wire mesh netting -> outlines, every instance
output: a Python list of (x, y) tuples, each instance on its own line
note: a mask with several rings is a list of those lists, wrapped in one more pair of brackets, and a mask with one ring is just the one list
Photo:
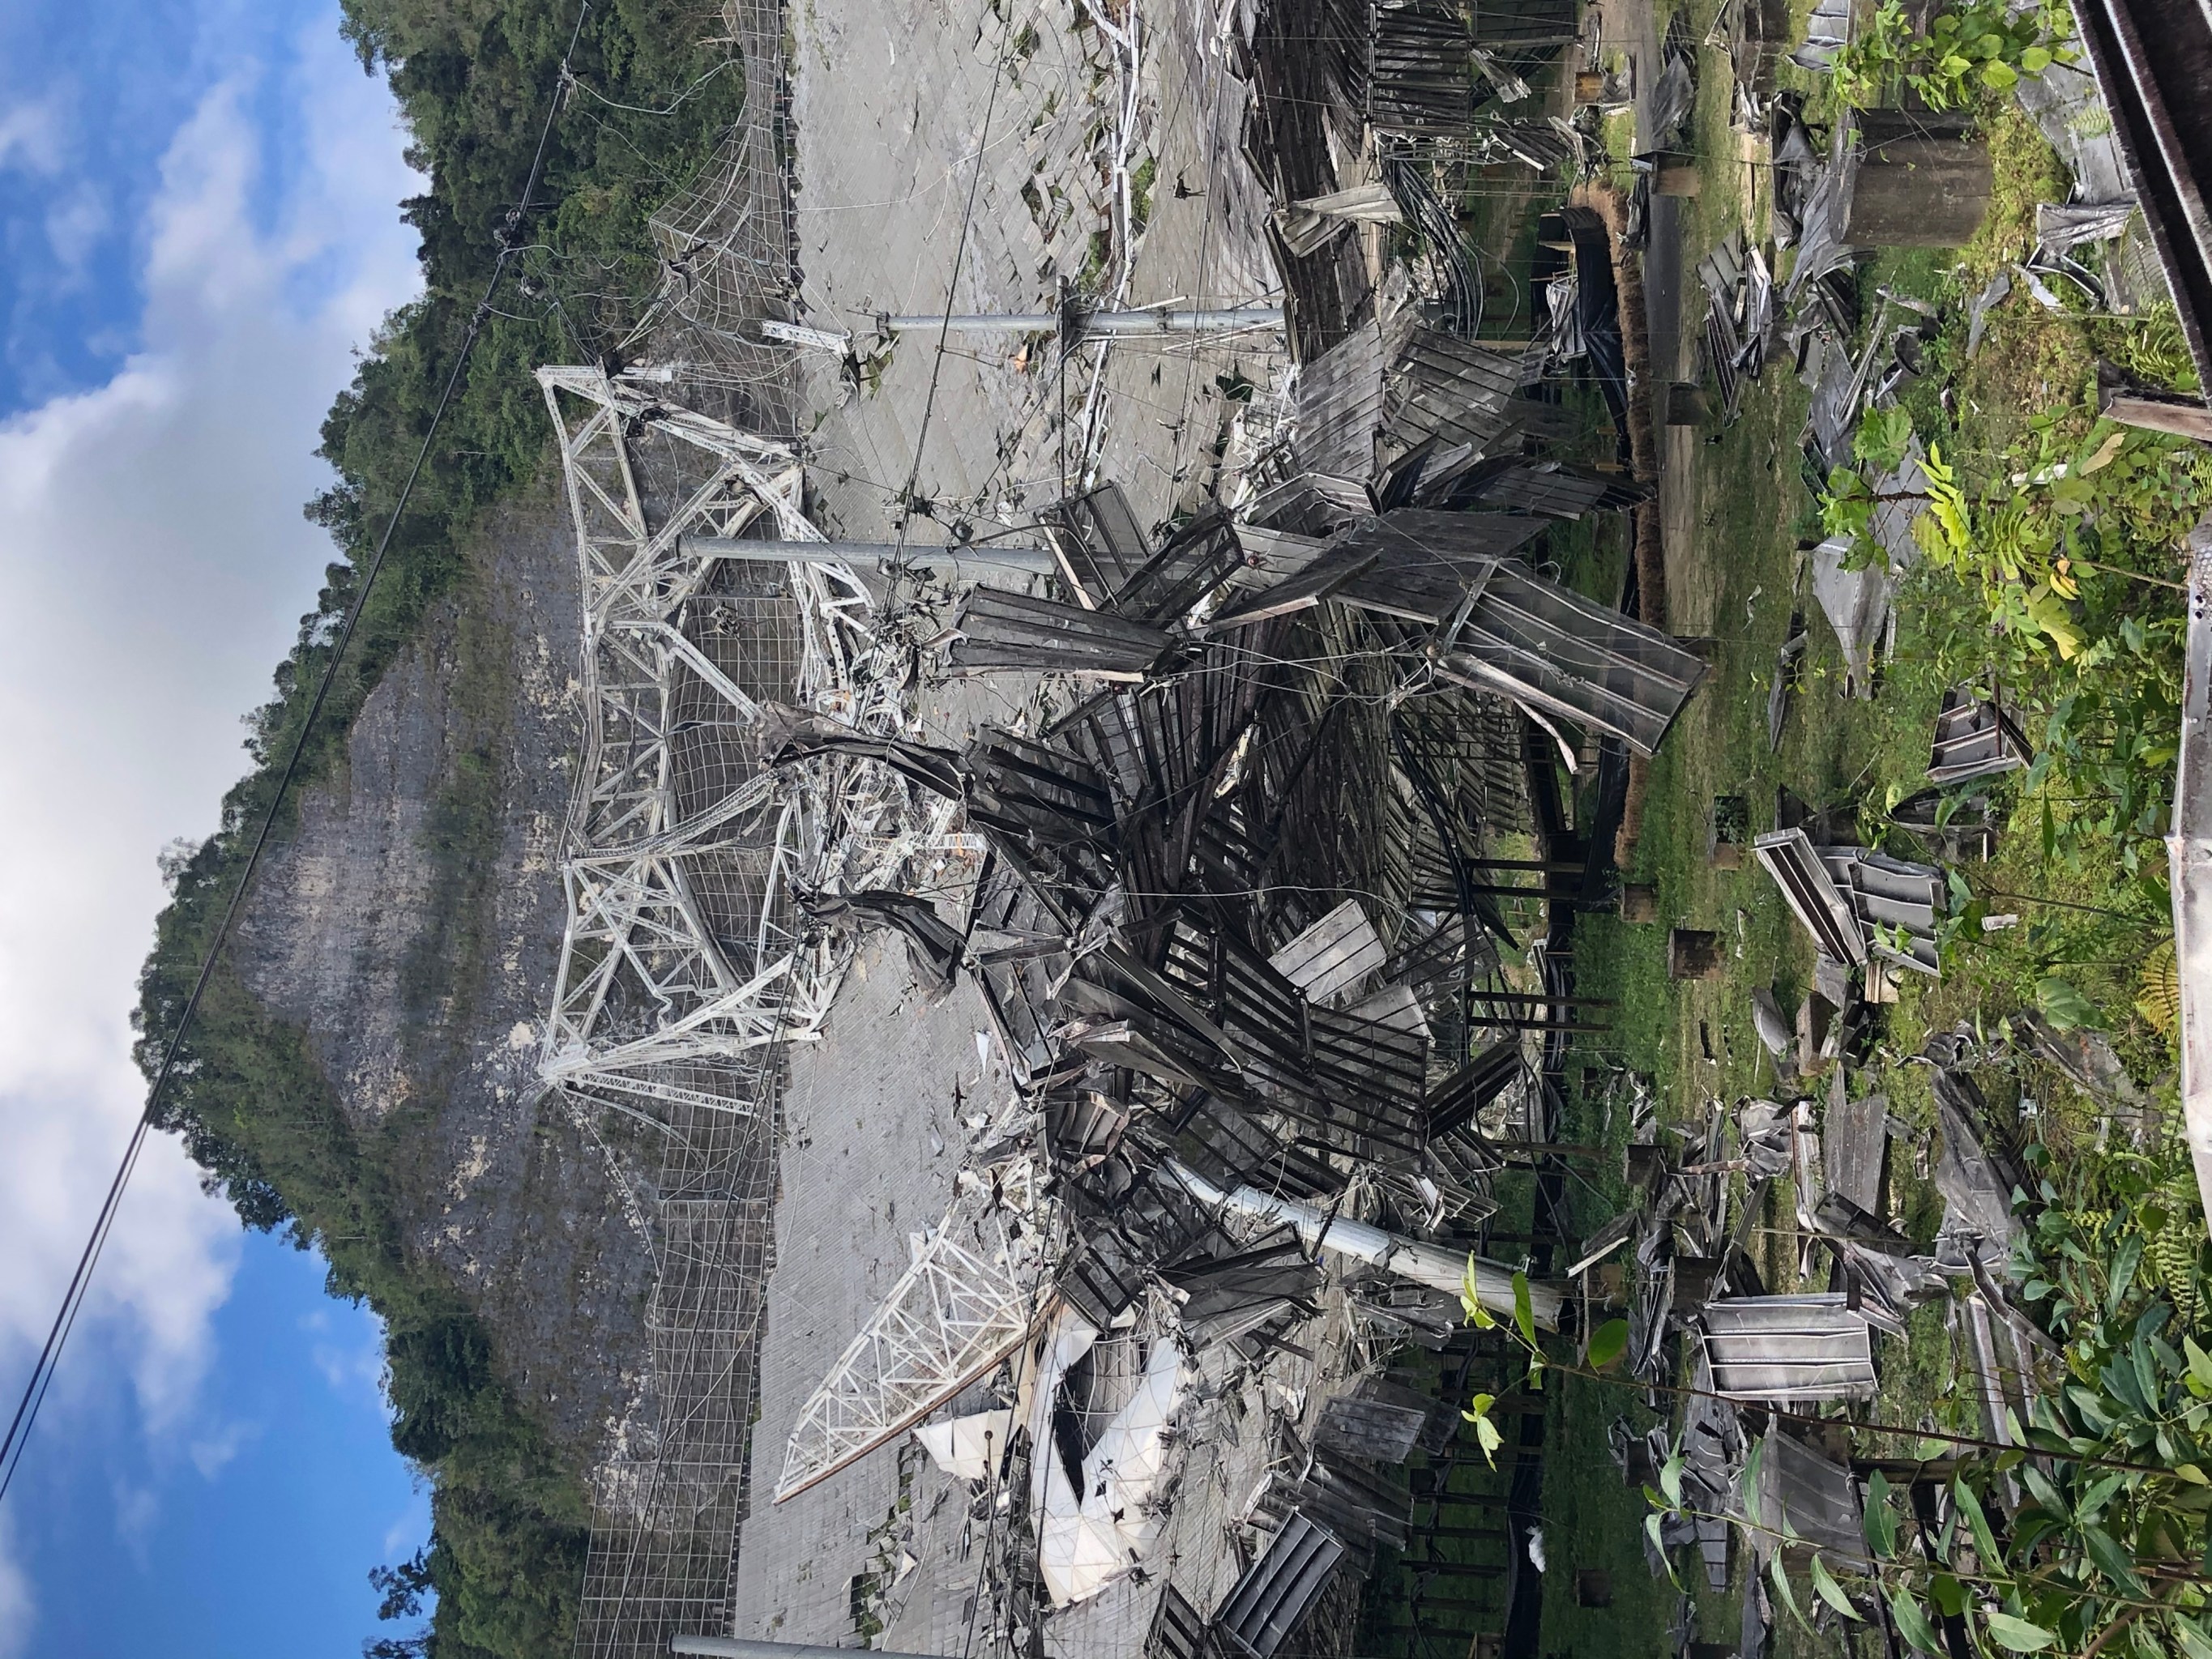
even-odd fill
[(656, 1068), (656, 1081), (726, 1103), (680, 1100), (665, 1107), (653, 1229), (660, 1272), (650, 1310), (650, 1381), (622, 1444), (601, 1470), (575, 1650), (591, 1656), (665, 1655), (671, 1636), (724, 1628), (734, 1537), (748, 1499), (744, 1453), (753, 1406), (763, 1289), (771, 1264), (775, 1075), (764, 1066), (744, 1073), (726, 1066), (674, 1066)]
[(763, 336), (763, 319), (788, 319), (799, 272), (787, 164), (790, 151), (782, 7), (773, 0), (724, 0), (722, 20), (729, 48), (744, 65), (745, 112), (696, 179), (652, 215), (650, 225), (662, 270), (662, 289), (639, 336), (650, 338), (649, 358), (680, 384), (722, 393), (723, 416), (744, 429), (785, 438), (796, 433), (797, 410), (793, 347)]
[[(595, 1482), (595, 1510), (574, 1650), (592, 1659), (665, 1655), (672, 1635), (726, 1630), (735, 1539), (748, 1504), (747, 1457), (765, 1289), (772, 1261), (775, 1121), (781, 1060), (775, 1044), (744, 1057), (639, 1065), (624, 1081), (575, 1092), (575, 1109), (646, 1119), (659, 1146), (646, 1217), (659, 1267), (650, 1312), (651, 1346), (636, 1404)], [(823, 580), (805, 568), (725, 560), (711, 570), (672, 621), (682, 643), (623, 647), (600, 633), (594, 720), (601, 773), (662, 792), (667, 821), (679, 827), (721, 811), (728, 819), (680, 860), (671, 900), (692, 914), (728, 978), (748, 981), (785, 956), (820, 957), (801, 930), (787, 862), (799, 847), (794, 802), (756, 788), (765, 767), (759, 730), (724, 688), (756, 704), (796, 702), (822, 659), (823, 632), (804, 611), (802, 590)], [(797, 276), (789, 202), (782, 8), (772, 0), (724, 0), (716, 30), (745, 76), (744, 112), (699, 176), (652, 217), (662, 288), (629, 349), (651, 379), (742, 432), (787, 439), (797, 428), (793, 348), (762, 337), (761, 319), (786, 317)], [(701, 453), (668, 432), (637, 425), (622, 434), (650, 521), (662, 522), (700, 486)], [(634, 996), (629, 1024), (665, 1026), (670, 1006), (635, 974), (610, 994)], [(776, 534), (766, 515), (756, 529), (724, 518), (720, 533)], [(577, 822), (570, 839), (589, 841), (592, 825)], [(758, 805), (729, 811), (751, 788)]]

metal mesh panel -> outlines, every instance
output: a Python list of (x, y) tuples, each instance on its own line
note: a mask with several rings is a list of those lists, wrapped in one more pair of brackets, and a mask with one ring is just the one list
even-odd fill
[(666, 1107), (653, 1229), (660, 1269), (649, 1316), (651, 1364), (647, 1389), (623, 1446), (601, 1470), (575, 1649), (583, 1655), (665, 1655), (672, 1635), (726, 1628), (733, 1538), (748, 1499), (745, 1454), (755, 1400), (757, 1355), (772, 1245), (774, 1079), (762, 1073), (696, 1065), (657, 1068), (656, 1081), (750, 1105), (749, 1113), (684, 1103)]
[(763, 337), (763, 319), (788, 319), (799, 270), (787, 185), (788, 110), (781, 6), (774, 0), (724, 0), (722, 16), (727, 43), (744, 64), (745, 112), (693, 184), (662, 205), (649, 222), (664, 277), (651, 317), (652, 359), (669, 378), (691, 387), (717, 389), (726, 397), (725, 417), (748, 429), (787, 438), (796, 434), (793, 347)]
[[(672, 1635), (728, 1629), (734, 1541), (749, 1500), (746, 1473), (757, 1352), (773, 1243), (774, 1149), (780, 1044), (741, 1056), (633, 1066), (577, 1090), (579, 1108), (611, 1107), (658, 1125), (660, 1148), (648, 1220), (660, 1267), (650, 1314), (651, 1353), (637, 1407), (597, 1480), (595, 1512), (574, 1651), (594, 1659), (665, 1655)], [(795, 703), (849, 677), (849, 635), (833, 620), (844, 598), (812, 569), (726, 562), (708, 572), (671, 623), (673, 636), (618, 643), (602, 629), (592, 715), (600, 781), (636, 769), (601, 801), (665, 790), (664, 822), (679, 827), (726, 815), (719, 828), (669, 860), (672, 908), (687, 908), (723, 960), (722, 993), (793, 953), (805, 963), (786, 979), (835, 982), (826, 949), (799, 938), (789, 875), (821, 839), (794, 799), (764, 789), (759, 733), (724, 687), (754, 703)], [(662, 289), (634, 341), (631, 385), (680, 387), (680, 400), (744, 433), (787, 439), (796, 432), (793, 349), (763, 337), (761, 319), (787, 317), (797, 275), (788, 196), (782, 8), (774, 0), (725, 0), (713, 29), (744, 67), (744, 112), (696, 180), (653, 216)], [(700, 486), (698, 438), (647, 420), (624, 420), (611, 443), (564, 443), (580, 540), (607, 535), (618, 561)], [(698, 525), (710, 534), (791, 535), (791, 514), (756, 490), (727, 492)], [(592, 805), (587, 780), (570, 845), (634, 844), (653, 827)], [(631, 975), (635, 1023), (645, 1030), (670, 1016)]]

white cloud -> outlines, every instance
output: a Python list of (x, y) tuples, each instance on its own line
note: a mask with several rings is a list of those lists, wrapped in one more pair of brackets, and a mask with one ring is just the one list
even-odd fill
[(381, 1322), (371, 1321), (368, 1333), (350, 1348), (328, 1340), (315, 1340), (309, 1348), (310, 1359), (332, 1392), (342, 1400), (382, 1413), (386, 1407), (384, 1383), (386, 1368)]
[[(268, 676), (319, 588), (330, 544), (298, 510), (328, 475), (312, 453), (320, 418), (377, 320), (416, 286), (412, 235), (397, 221), (396, 203), (421, 186), (404, 166), (388, 94), (359, 71), (326, 16), (317, 18), (277, 88), (308, 131), (283, 201), (259, 201), (264, 139), (246, 114), (252, 70), (213, 86), (167, 147), (146, 224), (143, 344), (110, 382), (0, 423), (0, 612), (10, 619), (0, 665), (0, 1376), (19, 1376), (44, 1332), (143, 1097), (129, 1052), (136, 974), (163, 900), (154, 854), (171, 836), (210, 830), (221, 793), (244, 769), (239, 717), (268, 694)], [(210, 1358), (210, 1317), (226, 1298), (238, 1249), (235, 1223), (166, 1137), (155, 1137), (142, 1158), (41, 1432), (64, 1434), (71, 1405), (106, 1385), (99, 1351), (126, 1370), (149, 1429), (184, 1422)], [(52, 123), (21, 105), (0, 112), (0, 166), (41, 164)], [(28, 1602), (0, 1538), (0, 1658)]]
[(248, 1443), (260, 1437), (260, 1425), (241, 1422), (229, 1422), (213, 1432), (191, 1440), (187, 1450), (191, 1461), (204, 1480), (213, 1480)]
[(408, 1508), (388, 1527), (382, 1540), (381, 1553), (386, 1563), (404, 1559), (428, 1538), (432, 1522), (428, 1489), (418, 1480), (415, 1495)]
[(0, 167), (12, 167), (36, 174), (52, 174), (60, 168), (64, 148), (59, 98), (51, 94), (45, 98), (14, 103), (0, 110)]
[(80, 279), (94, 249), (111, 228), (111, 216), (102, 193), (88, 182), (81, 182), (53, 203), (46, 214), (45, 228), (49, 246), (65, 278), (71, 280)]
[(0, 1511), (0, 1659), (15, 1659), (25, 1650), (35, 1613), (35, 1601), (28, 1578), (18, 1565), (12, 1516)]

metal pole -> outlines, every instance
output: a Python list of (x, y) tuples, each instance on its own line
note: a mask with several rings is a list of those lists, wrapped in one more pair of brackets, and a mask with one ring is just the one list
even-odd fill
[[(1283, 307), (1262, 306), (1221, 308), (1138, 310), (1073, 313), (1066, 319), (1073, 334), (1121, 337), (1168, 334), (1188, 334), (1282, 327), (1284, 321)], [(967, 333), (1022, 334), (1060, 332), (1064, 319), (1058, 313), (884, 315), (878, 319), (885, 332), (949, 331)]]
[(1010, 570), (1035, 574), (1054, 574), (1058, 568), (1053, 554), (1047, 549), (989, 543), (954, 545), (906, 545), (849, 541), (795, 542), (750, 540), (709, 537), (684, 537), (681, 544), (685, 554), (697, 558), (769, 562), (842, 562), (879, 568), (893, 562), (912, 564), (946, 563)]
[[(1375, 1265), (1395, 1275), (1453, 1295), (1460, 1294), (1471, 1267), (1478, 1297), (1490, 1309), (1512, 1317), (1516, 1303), (1511, 1269), (1468, 1255), (1391, 1233), (1370, 1224), (1322, 1212), (1312, 1206), (1267, 1194), (1243, 1185), (1226, 1193), (1176, 1160), (1168, 1159), (1164, 1168), (1204, 1206), (1222, 1206), (1257, 1219), (1292, 1224), (1306, 1244)], [(1562, 1298), (1556, 1287), (1532, 1282), (1529, 1288), (1534, 1319), (1546, 1329), (1557, 1329)]]
[(878, 1650), (776, 1642), (711, 1635), (678, 1635), (671, 1638), (670, 1652), (677, 1655), (715, 1656), (719, 1659), (854, 1659), (857, 1653), (866, 1651), (874, 1659), (943, 1659), (942, 1656), (921, 1656)]
[(1010, 333), (1016, 334), (1058, 332), (1061, 319), (1055, 313), (1023, 313), (1018, 314), (885, 315), (879, 319), (883, 329), (889, 333), (945, 329), (963, 333)]
[(1189, 310), (1142, 310), (1091, 313), (1082, 319), (1085, 331), (1100, 335), (1132, 336), (1156, 333), (1192, 333), (1282, 327), (1285, 315), (1280, 307), (1244, 307)]
[(2207, 1217), (2212, 1219), (2212, 983), (2208, 983), (2208, 964), (2212, 963), (2212, 514), (2208, 514), (2188, 536), (2190, 601), (2171, 833), (2167, 839), (2174, 938), (2179, 972), (2181, 1099), (2188, 1141)]
[[(919, 1655), (888, 1650), (784, 1643), (709, 1635), (678, 1635), (671, 1638), (669, 1652), (677, 1655), (710, 1656), (716, 1659), (857, 1659), (866, 1654), (868, 1659), (948, 1659), (948, 1656)], [(1479, 1498), (1463, 1499), (1455, 1493), (1455, 1501), (1486, 1504), (1492, 1500)]]

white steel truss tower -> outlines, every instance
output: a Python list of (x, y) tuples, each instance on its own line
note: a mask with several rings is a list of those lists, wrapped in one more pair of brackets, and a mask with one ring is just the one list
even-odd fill
[[(790, 447), (748, 434), (590, 368), (550, 367), (538, 372), (559, 440), (581, 575), (583, 744), (562, 859), (568, 918), (541, 1060), (542, 1075), (556, 1085), (671, 1103), (734, 1104), (671, 1080), (666, 1068), (738, 1058), (819, 1028), (839, 975), (830, 947), (806, 943), (790, 922), (792, 893), (826, 845), (821, 802), (778, 785), (753, 744), (729, 737), (760, 723), (763, 678), (702, 646), (698, 619), (721, 561), (691, 550), (688, 538), (733, 538), (769, 528), (783, 543), (823, 539), (801, 510), (802, 470)], [(796, 562), (775, 567), (797, 635), (783, 682), (768, 687), (804, 706), (851, 705), (855, 659), (870, 646), (866, 591), (842, 563)], [(644, 437), (682, 453), (689, 478), (680, 495), (652, 523), (633, 446)]]

